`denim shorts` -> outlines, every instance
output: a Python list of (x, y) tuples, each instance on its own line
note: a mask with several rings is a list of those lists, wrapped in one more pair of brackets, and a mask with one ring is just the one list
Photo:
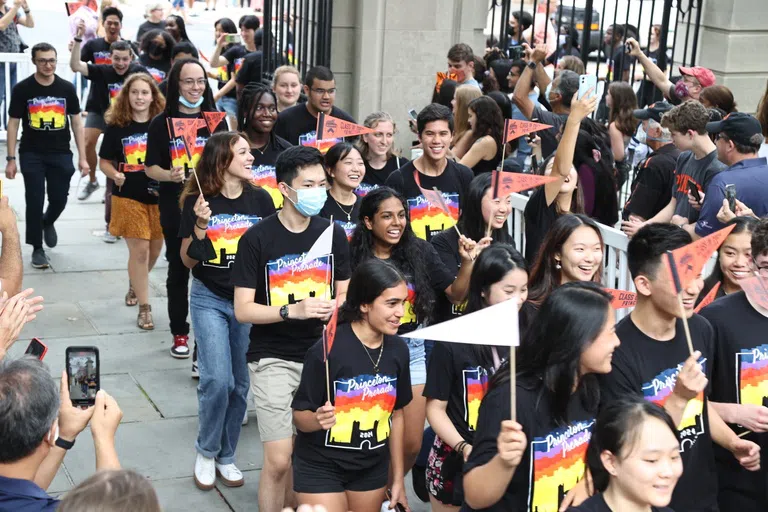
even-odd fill
[(423, 385), (426, 383), (426, 360), (424, 340), (422, 339), (408, 338), (403, 338), (408, 347), (410, 356), (410, 362), (409, 366), (412, 386)]
[(220, 98), (216, 104), (217, 109), (222, 112), (226, 112), (229, 116), (236, 117), (237, 115), (237, 102), (236, 98), (225, 96)]
[(85, 128), (94, 128), (99, 130), (103, 132), (106, 130), (106, 124), (104, 119), (104, 115), (93, 112), (88, 112), (85, 122)]

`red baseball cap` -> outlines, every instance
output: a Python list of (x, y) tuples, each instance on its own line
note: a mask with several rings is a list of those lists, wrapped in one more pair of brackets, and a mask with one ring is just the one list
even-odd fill
[(715, 84), (716, 81), (713, 73), (710, 69), (698, 66), (688, 67), (680, 66), (679, 70), (682, 75), (692, 76), (698, 80), (702, 87), (707, 87)]

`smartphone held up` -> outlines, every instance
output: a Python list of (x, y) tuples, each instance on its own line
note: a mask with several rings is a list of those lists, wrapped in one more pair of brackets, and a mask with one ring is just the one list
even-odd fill
[(96, 393), (100, 390), (100, 371), (99, 352), (97, 347), (89, 346), (71, 346), (66, 349), (65, 363), (69, 388), (70, 398), (74, 406), (90, 406), (95, 404)]
[(31, 355), (42, 361), (47, 353), (48, 348), (42, 341), (37, 338), (32, 338), (26, 350), (25, 351), (25, 355)]

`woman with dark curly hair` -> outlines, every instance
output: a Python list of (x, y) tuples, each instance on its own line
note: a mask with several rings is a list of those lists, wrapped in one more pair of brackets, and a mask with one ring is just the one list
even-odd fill
[(457, 144), (466, 149), (459, 163), (471, 168), (476, 175), (496, 169), (501, 160), (504, 120), (501, 110), (494, 100), (486, 96), (482, 96), (471, 101), (468, 106), (470, 132)]

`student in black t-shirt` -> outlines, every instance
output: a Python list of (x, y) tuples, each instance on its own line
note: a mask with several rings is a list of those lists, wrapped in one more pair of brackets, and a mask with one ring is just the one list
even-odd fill
[[(158, 182), (160, 218), (166, 245), (166, 256), (168, 260), (168, 273), (166, 283), (171, 334), (174, 338), (171, 355), (177, 358), (189, 358), (188, 342), (189, 326), (187, 322), (189, 269), (185, 267), (179, 254), (181, 242), (179, 236), (180, 213), (178, 198), (182, 188), (182, 184), (190, 169), (196, 167), (206, 141), (211, 134), (205, 123), (198, 130), (194, 148), (187, 148), (184, 139), (178, 135), (172, 138), (169, 132), (169, 122), (171, 118), (191, 118), (203, 120), (202, 111), (215, 111), (210, 87), (203, 67), (197, 59), (181, 59), (174, 63), (169, 76), (165, 110), (151, 121), (148, 132), (146, 168), (147, 176)], [(225, 131), (226, 127), (221, 123), (214, 131)], [(193, 373), (197, 369), (193, 362)], [(192, 155), (190, 160), (186, 150)]]
[[(463, 500), (461, 489), (461, 466), (471, 451), (480, 403), (486, 392), (489, 379), (508, 355), (508, 348), (504, 347), (436, 342), (430, 358), (426, 383), (423, 394), (427, 399), (426, 412), (429, 423), (436, 433), (428, 459), (426, 479), (434, 510), (457, 510)], [(479, 255), (472, 271), (466, 313), (471, 313), (508, 300), (517, 300), (521, 306), (527, 298), (527, 267), (524, 259), (511, 245), (497, 244), (486, 249)]]
[(122, 39), (120, 33), (122, 26), (123, 13), (116, 7), (107, 7), (102, 11), (101, 16), (105, 30), (105, 37), (98, 37), (87, 41), (82, 47), (80, 53), (80, 57), (81, 61), (98, 65), (111, 64), (111, 58), (110, 45), (114, 42)]
[(690, 353), (685, 338), (678, 299), (670, 276), (663, 261), (667, 252), (691, 243), (691, 236), (681, 228), (667, 224), (651, 224), (638, 231), (630, 241), (627, 250), (628, 264), (637, 292), (637, 304), (634, 310), (617, 325), (616, 331), (623, 344), (614, 353), (611, 374), (600, 377), (602, 400), (606, 403), (626, 395), (639, 396), (663, 406), (673, 419), (681, 434), (680, 449), (685, 469), (672, 497), (671, 507), (678, 512), (717, 510), (717, 485), (713, 452), (713, 442), (725, 447), (747, 468), (759, 467), (759, 447), (751, 441), (739, 438), (723, 421), (715, 409), (709, 406), (707, 384), (713, 367), (717, 365), (712, 326), (706, 320), (694, 313), (694, 304), (703, 284), (700, 277), (683, 286), (682, 300), (689, 327), (694, 353)]
[[(192, 59), (199, 60), (199, 53), (195, 46), (191, 43), (183, 42), (174, 45), (171, 54), (171, 67), (177, 60), (188, 59)], [(159, 84), (158, 87), (161, 93), (165, 96), (167, 95), (168, 78), (166, 74), (166, 79)]]
[[(470, 169), (447, 158), (447, 154), (454, 130), (453, 116), (449, 108), (434, 103), (425, 107), (417, 116), (417, 129), (419, 140), (425, 150), (421, 156), (390, 174), (385, 184), (406, 197), (411, 227), (418, 237), (428, 241), (439, 232), (453, 227), (458, 220), (460, 211), (464, 206), (463, 199), (474, 175)], [(449, 212), (447, 213), (437, 205), (432, 205), (422, 193), (420, 187), (427, 190), (438, 189)]]
[[(511, 209), (509, 196), (506, 200), (493, 199), (493, 191), (491, 187), (491, 173), (485, 173), (474, 178), (468, 187), (465, 199), (465, 206), (461, 213), (457, 226), (462, 234), (469, 239), (478, 242), (476, 252), (478, 253), (493, 243), (511, 244), (514, 248), (514, 242), (508, 230), (507, 219)], [(437, 252), (445, 267), (454, 275), (458, 274), (461, 263), (461, 258), (459, 252), (459, 235), (455, 229), (447, 229), (432, 237), (431, 243)], [(436, 308), (436, 318), (438, 322), (450, 319), (461, 314), (466, 303), (455, 305), (451, 303), (443, 295), (438, 297)], [(488, 222), (492, 222), (490, 236), (486, 237)]]
[[(292, 403), (294, 421), (297, 428), (293, 471), (294, 487), (300, 504), (333, 506), (331, 510), (378, 511), (385, 499), (388, 474), (391, 468), (391, 503), (407, 504), (404, 480), (405, 470), (402, 449), (406, 428), (403, 409), (412, 399), (408, 362), (408, 350), (403, 340), (396, 335), (408, 293), (405, 276), (390, 262), (373, 259), (361, 264), (352, 275), (345, 302), (339, 312), (339, 324), (325, 364), (324, 343), (318, 340), (307, 352), (300, 384)], [(328, 369), (332, 397), (326, 395), (326, 368)]]
[(306, 254), (329, 227), (329, 222), (318, 215), (326, 199), (326, 177), (321, 153), (313, 147), (292, 147), (281, 153), (275, 163), (278, 187), (285, 199), (282, 211), (263, 220), (247, 231), (239, 241), (231, 281), (235, 288), (235, 313), (238, 321), (253, 324), (250, 334), (251, 343), (247, 355), (260, 435), (264, 451), (264, 464), (260, 477), (258, 498), (260, 510), (281, 510), (289, 488), (294, 430), (291, 413), (291, 401), (298, 387), (306, 352), (322, 335), (322, 321), (327, 321), (332, 313), (334, 297), (345, 297), (350, 274), (348, 242), (342, 228), (334, 224), (332, 228), (332, 241), (313, 260), (305, 261)]
[(672, 496), (673, 490), (683, 471), (680, 449), (679, 433), (671, 417), (662, 407), (638, 397), (627, 397), (607, 405), (598, 414), (587, 452), (587, 461), (597, 494), (577, 507), (568, 508), (568, 512), (622, 512), (632, 510), (644, 510), (650, 512), (673, 512), (668, 506)]
[[(70, 124), (78, 151), (78, 165), (82, 176), (88, 175), (89, 167), (86, 159), (80, 106), (74, 86), (56, 75), (57, 52), (51, 44), (41, 43), (34, 46), (31, 51), (32, 60), (36, 67), (35, 73), (15, 85), (12, 90), (8, 115), (7, 150), (5, 175), (7, 179), (15, 179), (17, 171), (16, 158), (16, 146), (19, 124), (23, 125), (19, 148), (19, 165), (24, 181), (26, 204), (26, 243), (33, 246), (32, 263), (33, 268), (49, 268), (49, 261), (43, 248), (43, 240), (51, 248), (56, 247), (58, 239), (54, 224), (65, 208), (70, 185), (70, 180), (75, 171), (70, 148)], [(47, 189), (48, 210), (42, 211)]]
[(195, 484), (202, 490), (213, 489), (217, 474), (228, 487), (243, 486), (243, 475), (235, 465), (235, 452), (243, 419), (246, 412), (249, 376), (246, 358), (250, 325), (236, 321), (234, 309), (234, 289), (230, 282), (231, 269), (235, 261), (238, 242), (248, 229), (276, 211), (268, 193), (250, 183), (252, 158), (247, 140), (235, 132), (213, 134), (207, 142), (193, 176), (186, 183), (179, 200), (182, 210), (179, 234), (181, 240), (180, 256), (186, 267), (191, 269), (194, 277), (190, 293), (190, 316), (196, 336), (200, 382), (198, 389), (199, 428), (195, 446), (197, 453), (194, 471)]
[(354, 123), (357, 123), (352, 116), (334, 105), (336, 94), (336, 84), (332, 71), (325, 66), (314, 66), (307, 71), (304, 81), (303, 90), (308, 99), (307, 103), (296, 105), (283, 111), (279, 115), (275, 130), (277, 134), (295, 145), (314, 146), (324, 153), (334, 144), (341, 141), (340, 137), (316, 141), (317, 116), (322, 112), (328, 115)]
[[(234, 35), (238, 33), (238, 29), (233, 20), (227, 17), (223, 17), (214, 22), (214, 42), (218, 43), (222, 35)], [(216, 67), (212, 66), (208, 76), (217, 80), (217, 88), (220, 92), (227, 84), (231, 77), (229, 70), (229, 66), (221, 63)], [(226, 43), (219, 50), (218, 45), (216, 49), (223, 56), (228, 50), (236, 46), (239, 43)], [(229, 91), (226, 96), (232, 95), (236, 98), (235, 91)]]
[[(433, 319), (435, 298), (441, 294), (446, 294), (451, 302), (458, 304), (466, 298), (473, 263), (472, 256), (476, 243), (462, 236), (460, 246), (461, 266), (458, 274), (452, 274), (443, 266), (434, 248), (428, 243), (415, 236), (408, 220), (405, 197), (388, 187), (381, 187), (370, 192), (361, 202), (358, 226), (351, 242), (352, 267), (356, 268), (361, 263), (373, 257), (390, 261), (406, 276), (409, 290), (405, 314), (401, 319), (400, 333), (413, 331), (420, 325)], [(424, 340), (407, 338), (410, 355), (410, 374), (415, 399), (406, 408), (405, 414), (406, 428), (405, 452), (406, 472), (409, 470), (420, 450), (425, 416), (425, 400), (422, 396), (423, 385), (426, 381), (426, 369)]]
[(81, 20), (77, 27), (69, 62), (72, 71), (80, 74), (91, 82), (91, 88), (86, 106), (88, 114), (85, 123), (85, 144), (86, 156), (91, 170), (89, 182), (85, 185), (78, 196), (78, 200), (86, 200), (99, 186), (96, 177), (96, 166), (97, 162), (96, 145), (100, 136), (106, 127), (104, 120), (104, 113), (114, 100), (119, 92), (123, 82), (130, 74), (141, 71), (145, 71), (143, 67), (132, 63), (133, 57), (133, 51), (129, 43), (125, 41), (116, 41), (110, 45), (111, 64), (88, 64), (80, 60), (80, 46), (85, 29), (85, 23)]
[(601, 283), (605, 247), (599, 227), (593, 220), (583, 214), (569, 214), (560, 216), (551, 227), (544, 240), (540, 251), (531, 268), (529, 299), (535, 306), (540, 305), (553, 290), (568, 282), (577, 281)]
[(351, 240), (359, 221), (360, 206), (362, 198), (355, 194), (365, 174), (365, 167), (362, 157), (355, 146), (347, 142), (340, 142), (329, 149), (324, 158), (326, 171), (330, 187), (328, 191), (328, 197), (319, 215), (325, 218), (331, 218), (344, 229), (348, 240)]
[(409, 161), (405, 158), (397, 155), (394, 151), (394, 135), (396, 131), (396, 125), (391, 115), (386, 112), (381, 111), (369, 114), (364, 120), (363, 125), (374, 130), (373, 133), (363, 134), (358, 140), (356, 144), (365, 163), (365, 175), (362, 182), (355, 192), (359, 196), (363, 197), (371, 190), (380, 186), (384, 186), (387, 179), (392, 172), (400, 168)]
[[(768, 327), (768, 310), (752, 296), (738, 291), (716, 301), (701, 311), (701, 315), (709, 321), (714, 329), (717, 363), (714, 367), (712, 377), (711, 405), (734, 431), (760, 445), (764, 461), (768, 443), (768, 396), (765, 391), (768, 380), (765, 370), (765, 362), (768, 357), (768, 346), (765, 339), (765, 334)], [(715, 446), (715, 459), (718, 476), (718, 502), (721, 511), (763, 512), (768, 502), (766, 479), (766, 466), (763, 462), (759, 471), (753, 472), (745, 470), (728, 451)], [(751, 237), (751, 268), (762, 282), (764, 288), (768, 274), (768, 221), (762, 218)]]
[(237, 122), (249, 141), (254, 159), (252, 167), (252, 182), (266, 190), (272, 198), (275, 208), (280, 209), (283, 204), (283, 196), (278, 188), (275, 173), (275, 163), (280, 153), (291, 147), (291, 144), (274, 133), (274, 126), (277, 119), (277, 99), (275, 93), (264, 84), (254, 83), (244, 87), (238, 103)]
[(558, 511), (566, 494), (582, 480), (585, 467), (585, 455), (594, 425), (599, 399), (599, 390), (595, 375), (611, 372), (611, 355), (619, 344), (614, 328), (615, 314), (610, 305), (611, 296), (594, 283), (569, 283), (554, 291), (543, 304), (537, 322), (533, 323), (517, 351), (516, 421), (510, 420), (510, 395), (509, 366), (505, 365), (494, 375), (481, 405), (472, 449), (464, 468), (465, 510), (534, 512), (543, 510)]
[[(149, 275), (162, 249), (163, 241), (157, 197), (148, 192), (149, 180), (145, 173), (146, 150), (149, 124), (152, 118), (162, 112), (165, 106), (165, 100), (149, 75), (136, 73), (128, 78), (113, 104), (104, 115), (107, 126), (99, 153), (99, 168), (112, 181), (111, 209), (114, 213), (109, 226), (111, 235), (124, 237), (129, 251), (128, 271), (129, 289), (125, 297), (125, 304), (130, 307), (139, 304), (137, 326), (148, 331), (154, 328), (149, 297)], [(126, 169), (122, 164), (129, 164), (130, 168)]]
[(145, 35), (141, 42), (139, 61), (147, 70), (156, 81), (158, 83), (163, 82), (166, 78), (172, 64), (172, 52), (176, 43), (169, 33), (164, 30), (152, 30)]
[(581, 99), (574, 99), (571, 104), (571, 110), (567, 118), (558, 150), (553, 159), (545, 160), (536, 172), (539, 174), (555, 176), (558, 180), (548, 183), (534, 191), (526, 205), (524, 212), (525, 224), (525, 256), (529, 264), (533, 265), (545, 237), (558, 217), (565, 213), (584, 213), (584, 193), (580, 183), (579, 174), (574, 165), (574, 155), (582, 121), (594, 111), (597, 105), (597, 96), (586, 95)]

